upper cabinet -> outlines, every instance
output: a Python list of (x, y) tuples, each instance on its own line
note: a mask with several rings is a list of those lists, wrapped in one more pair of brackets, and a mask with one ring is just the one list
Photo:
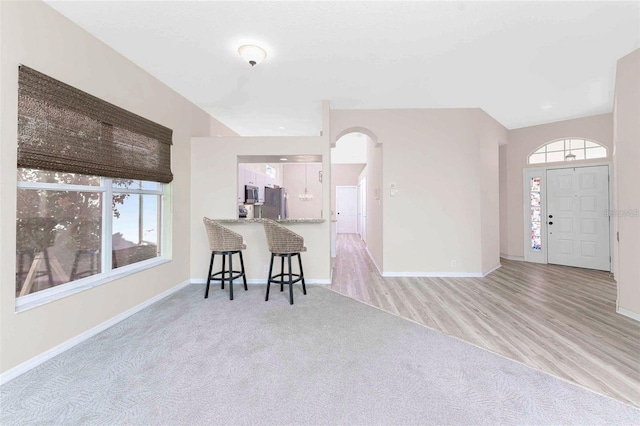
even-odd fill
[(258, 187), (259, 198), (258, 203), (263, 203), (264, 201), (265, 187), (282, 187), (282, 182), (281, 177), (274, 178), (262, 171), (266, 169), (267, 164), (263, 163), (240, 163), (238, 166), (238, 193), (237, 200), (240, 205), (245, 202), (245, 185), (248, 185)]

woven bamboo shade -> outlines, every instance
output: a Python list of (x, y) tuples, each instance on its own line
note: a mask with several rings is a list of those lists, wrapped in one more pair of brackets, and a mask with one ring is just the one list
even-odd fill
[(25, 66), (21, 65), (19, 69), (18, 114), (18, 167), (31, 168), (117, 178), (152, 181), (166, 183), (172, 180), (171, 159), (172, 130), (116, 106)]

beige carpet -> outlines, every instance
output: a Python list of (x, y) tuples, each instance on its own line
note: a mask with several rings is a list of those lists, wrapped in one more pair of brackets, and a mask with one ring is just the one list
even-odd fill
[(273, 287), (269, 303), (264, 301), (264, 286), (251, 286), (247, 293), (237, 286), (234, 301), (228, 301), (228, 293), (214, 286), (208, 300), (203, 299), (204, 286), (192, 285), (0, 387), (1, 425), (62, 424), (190, 424), (613, 424), (640, 424), (640, 410), (592, 392), (316, 286), (309, 286), (307, 297), (296, 287), (294, 306), (289, 305), (286, 294)]

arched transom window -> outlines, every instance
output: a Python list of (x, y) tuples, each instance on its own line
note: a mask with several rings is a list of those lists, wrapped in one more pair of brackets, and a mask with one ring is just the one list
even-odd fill
[(528, 164), (535, 164), (579, 160), (583, 160), (603, 158), (607, 158), (607, 148), (600, 144), (589, 140), (581, 139), (563, 139), (547, 143), (539, 148), (529, 155)]

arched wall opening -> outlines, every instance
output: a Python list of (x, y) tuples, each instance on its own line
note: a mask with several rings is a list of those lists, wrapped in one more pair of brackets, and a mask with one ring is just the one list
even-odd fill
[[(332, 256), (341, 256), (336, 241), (344, 241), (349, 238), (364, 242), (366, 249), (380, 272), (382, 271), (382, 199), (381, 195), (382, 179), (382, 147), (376, 134), (369, 129), (359, 126), (352, 126), (338, 132), (331, 142), (331, 203), (332, 235)], [(355, 218), (351, 209), (355, 204)]]

